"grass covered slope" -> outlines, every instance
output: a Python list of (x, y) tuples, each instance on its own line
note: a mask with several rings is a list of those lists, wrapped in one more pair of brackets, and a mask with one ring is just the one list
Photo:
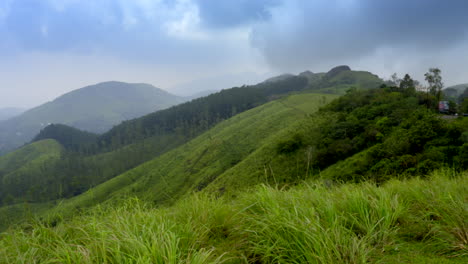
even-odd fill
[(404, 181), (392, 180), (379, 187), (369, 183), (340, 185), (327, 187), (315, 181), (305, 183), (286, 191), (264, 186), (259, 186), (233, 200), (221, 199), (198, 194), (186, 198), (169, 208), (156, 209), (135, 199), (123, 201), (116, 207), (97, 207), (68, 221), (56, 222), (36, 222), (22, 229), (11, 230), (0, 235), (0, 263), (232, 263), (467, 263), (468, 232), (466, 222), (468, 215), (466, 204), (468, 197), (468, 174), (455, 175), (449, 171), (440, 171), (423, 180), (418, 178)]
[[(95, 186), (108, 180), (185, 143), (207, 131), (215, 125), (240, 113), (285, 96), (290, 93), (302, 91), (323, 85), (335, 85), (337, 80), (346, 84), (360, 86), (359, 72), (352, 71), (348, 68), (341, 67), (332, 70), (326, 74), (309, 74), (305, 76), (293, 76), (286, 79), (273, 82), (266, 82), (251, 86), (246, 86), (224, 90), (217, 93), (163, 110), (155, 112), (139, 118), (123, 122), (106, 133), (98, 136), (82, 132), (63, 125), (53, 125), (46, 127), (35, 139), (54, 139), (61, 143), (66, 150), (59, 162), (48, 164), (39, 171), (31, 171), (31, 178), (41, 175), (49, 180), (52, 184), (60, 182), (60, 189), (41, 186), (48, 191), (48, 196), (29, 197), (30, 202), (43, 202), (61, 198), (68, 198), (78, 195)], [(199, 183), (198, 189), (201, 189), (217, 176), (213, 174), (221, 173), (217, 168), (217, 172), (210, 173), (210, 177)], [(224, 170), (230, 163), (234, 164), (241, 161), (244, 156), (234, 158), (221, 166)], [(235, 148), (250, 148), (246, 142), (243, 146), (235, 146)], [(276, 131), (265, 128), (267, 134)], [(198, 165), (208, 167), (212, 165), (202, 163)], [(248, 123), (250, 128), (255, 128), (254, 123)], [(366, 73), (378, 81), (378, 77)], [(354, 76), (351, 80), (342, 76)], [(310, 83), (313, 78), (315, 84)], [(5, 202), (0, 199), (0, 204)]]
[[(90, 188), (104, 182), (193, 139), (222, 121), (242, 112), (287, 95), (289, 93), (302, 90), (306, 87), (307, 79), (302, 77), (295, 77), (284, 81), (268, 84), (261, 84), (253, 86), (227, 89), (220, 92), (163, 110), (132, 120), (123, 122), (106, 133), (98, 136), (63, 125), (51, 125), (45, 128), (35, 139), (43, 139), (49, 138), (57, 140), (64, 146), (66, 150), (59, 162), (47, 165), (42, 171), (32, 171), (30, 176), (35, 177), (41, 173), (53, 184), (60, 181), (61, 187), (59, 191), (53, 190), (47, 185), (41, 187), (49, 190), (48, 197), (40, 196), (28, 200), (32, 202), (42, 202), (79, 195)], [(0, 199), (0, 204), (4, 203)]]
[(118, 196), (135, 195), (157, 203), (166, 202), (171, 202), (192, 191), (202, 190), (221, 174), (241, 161), (251, 153), (264, 144), (272, 137), (299, 120), (303, 119), (337, 96), (335, 95), (307, 94), (292, 95), (263, 105), (240, 114), (219, 124), (195, 139), (173, 150), (120, 175), (100, 185), (81, 195), (71, 199), (62, 205), (62, 210), (68, 211), (72, 207), (80, 207), (93, 205), (107, 199), (112, 196)]
[[(4, 229), (13, 223), (18, 223), (18, 219), (25, 219), (33, 213), (38, 213), (44, 211), (50, 207), (43, 204), (23, 204), (23, 202), (27, 202), (30, 197), (43, 195), (49, 189), (43, 189), (39, 187), (46, 185), (50, 187), (51, 183), (39, 173), (47, 163), (53, 163), (60, 159), (63, 148), (57, 141), (48, 139), (36, 142), (23, 147), (16, 151), (0, 157), (0, 200), (4, 201), (3, 207), (0, 207), (0, 230)], [(17, 199), (20, 195), (23, 199)], [(36, 177), (30, 177), (31, 174)], [(19, 203), (15, 205), (12, 204)]]
[(333, 101), (318, 112), (285, 129), (267, 141), (259, 148), (235, 166), (226, 171), (207, 187), (206, 191), (223, 193), (227, 191), (237, 192), (251, 185), (266, 182), (270, 184), (290, 185), (307, 178), (325, 178), (331, 181), (362, 181), (368, 179), (378, 182), (383, 182), (396, 175), (424, 175), (437, 168), (448, 167), (464, 170), (468, 168), (468, 119), (461, 118), (449, 121), (443, 119), (425, 106), (423, 95), (393, 88), (383, 88), (364, 91), (350, 91), (345, 95)]
[[(18, 197), (21, 193), (26, 200), (28, 196), (40, 189), (40, 186), (45, 185), (48, 179), (41, 178), (39, 173), (46, 164), (55, 162), (59, 159), (63, 149), (61, 145), (54, 140), (49, 139), (40, 141), (24, 146), (16, 151), (0, 157), (0, 200), (3, 200), (7, 204), (14, 202), (14, 197)], [(32, 173), (30, 172), (37, 172), (35, 177), (31, 177)]]

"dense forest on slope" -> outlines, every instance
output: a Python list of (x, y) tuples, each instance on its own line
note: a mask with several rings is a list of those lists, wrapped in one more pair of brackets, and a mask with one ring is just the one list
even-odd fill
[(43, 128), (49, 124), (65, 124), (79, 129), (97, 133), (105, 132), (113, 126), (123, 121), (144, 115), (185, 101), (185, 99), (171, 94), (148, 84), (137, 84), (118, 82), (105, 82), (75, 90), (61, 96), (52, 101), (36, 107), (8, 120), (0, 122), (0, 155), (20, 146), (28, 142)]

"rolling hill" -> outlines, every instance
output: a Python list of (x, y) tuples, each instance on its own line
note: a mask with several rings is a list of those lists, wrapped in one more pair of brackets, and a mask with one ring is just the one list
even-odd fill
[[(266, 82), (255, 85), (227, 89), (220, 92), (163, 110), (132, 120), (126, 121), (107, 132), (97, 137), (95, 144), (86, 144), (82, 146), (76, 146), (68, 150), (73, 152), (80, 148), (80, 153), (70, 153), (63, 157), (61, 163), (49, 171), (48, 177), (60, 179), (64, 173), (70, 178), (69, 184), (63, 185), (65, 197), (70, 197), (81, 193), (89, 188), (114, 177), (185, 143), (207, 131), (220, 122), (238, 114), (284, 96), (292, 92), (298, 91), (302, 92), (311, 91), (314, 87), (306, 76), (294, 76), (283, 80), (272, 82)], [(323, 81), (327, 82), (332, 78), (339, 81), (342, 76), (357, 76), (357, 77), (340, 81), (348, 86), (361, 87), (360, 77), (363, 73), (353, 71), (342, 67), (331, 71), (333, 75)], [(65, 147), (72, 146), (56, 136), (64, 131), (58, 133), (42, 134), (40, 138), (52, 138), (62, 143)], [(329, 87), (319, 81), (314, 85), (322, 87)], [(364, 75), (379, 80), (373, 75), (364, 72)], [(51, 192), (50, 198), (54, 198), (58, 195)]]
[(135, 168), (128, 171), (98, 186), (87, 192), (61, 204), (60, 211), (71, 211), (75, 208), (83, 208), (108, 199), (136, 195), (158, 204), (174, 202), (182, 196), (193, 191), (201, 191), (219, 176), (242, 161), (278, 135), (284, 134), (284, 129), (288, 129), (293, 124), (305, 119), (336, 96), (310, 93), (302, 94), (302, 93), (274, 101), (242, 113), (222, 122), (193, 140)]
[(130, 119), (183, 102), (185, 99), (168, 93), (162, 90), (147, 84), (135, 84), (119, 82), (105, 82), (78, 89), (63, 95), (50, 102), (44, 104), (29, 110), (20, 115), (0, 123), (0, 153), (4, 153), (30, 141), (40, 130), (49, 124), (54, 123), (65, 124), (83, 130), (96, 133), (102, 133), (121, 122)]
[(297, 75), (289, 74), (284, 74), (270, 78), (264, 81), (266, 83), (272, 83), (289, 79), (297, 76), (306, 78), (308, 81), (308, 89), (312, 90), (319, 93), (340, 94), (345, 94), (350, 88), (365, 89), (371, 89), (379, 87), (384, 82), (378, 76), (366, 71), (355, 71), (346, 65), (343, 65), (332, 68), (329, 72), (314, 73), (310, 71), (304, 71)]
[(464, 83), (466, 84), (461, 84), (448, 87), (444, 88), (443, 91), (444, 96), (446, 100), (450, 100), (455, 102), (459, 102), (464, 101), (460, 98), (465, 97), (461, 95), (468, 89), (468, 83)]
[[(51, 125), (41, 131), (35, 140), (53, 139), (60, 143), (65, 149), (58, 162), (43, 164), (40, 171), (30, 172), (32, 177), (42, 177), (50, 182), (39, 190), (32, 184), (22, 187), (27, 189), (30, 196), (28, 200), (42, 203), (61, 198), (70, 198), (84, 192), (90, 188), (113, 178), (178, 147), (206, 132), (219, 123), (247, 110), (254, 109), (275, 99), (304, 116), (308, 112), (300, 109), (301, 104), (316, 111), (317, 105), (325, 103), (329, 96), (324, 94), (309, 98), (306, 94), (324, 87), (333, 89), (330, 84), (339, 84), (341, 88), (333, 90), (340, 91), (346, 87), (363, 87), (362, 79), (372, 79), (377, 82), (378, 78), (369, 73), (351, 71), (349, 67), (343, 66), (331, 70), (326, 74), (315, 74), (308, 72), (273, 82), (265, 82), (255, 85), (227, 89), (220, 92), (163, 110), (152, 113), (139, 118), (124, 122), (105, 133), (97, 136), (63, 125)], [(204, 189), (216, 178), (232, 166), (242, 162), (245, 155), (263, 146), (232, 141), (227, 144), (224, 139), (220, 147), (241, 151), (231, 155), (232, 160), (224, 162), (218, 169), (214, 170), (217, 174), (208, 173), (204, 179), (195, 177), (196, 189)], [(172, 188), (174, 196), (182, 195), (186, 190), (193, 190), (192, 184), (182, 184), (180, 189)], [(287, 127), (288, 122), (293, 119), (270, 119), (261, 117), (272, 122), (277, 126), (283, 124)], [(299, 92), (294, 103), (284, 103), (289, 101), (283, 97), (293, 92)], [(282, 130), (281, 126), (269, 131), (275, 126), (271, 125), (262, 132), (266, 135)], [(12, 198), (17, 201), (24, 200), (23, 194), (15, 193)], [(246, 130), (244, 138), (253, 138), (251, 130)], [(244, 123), (245, 128), (254, 129), (256, 126), (246, 126), (254, 121)], [(288, 112), (281, 109), (271, 108), (281, 114)], [(154, 200), (163, 201), (162, 197), (154, 197)], [(281, 117), (272, 112), (270, 115), (277, 118)], [(215, 152), (222, 153), (219, 148)], [(186, 174), (178, 172), (178, 176)], [(171, 175), (167, 166), (167, 173)], [(236, 130), (243, 131), (240, 127)], [(264, 141), (258, 140), (257, 144)], [(192, 169), (187, 171), (193, 173)]]
[[(231, 196), (257, 184), (266, 183), (278, 186), (294, 185), (306, 179), (323, 177), (331, 182), (372, 180), (381, 183), (396, 174), (412, 175), (422, 175), (448, 164), (459, 169), (465, 169), (468, 165), (465, 160), (468, 156), (467, 141), (461, 136), (468, 133), (468, 120), (462, 119), (448, 123), (427, 110), (418, 98), (419, 94), (406, 95), (401, 91), (386, 88), (366, 91), (353, 91), (323, 107), (335, 95), (302, 93), (283, 98), (242, 113), (223, 122), (187, 143), (122, 174), (63, 204), (64, 211), (85, 207), (111, 198), (115, 200), (129, 196), (135, 196), (156, 204), (172, 203), (193, 192), (205, 192)], [(320, 111), (315, 112), (319, 106), (323, 106)]]
[(51, 184), (44, 178), (38, 172), (44, 169), (45, 164), (55, 163), (60, 157), (63, 150), (62, 146), (57, 141), (50, 139), (48, 139), (29, 144), (15, 151), (3, 156), (0, 156), (0, 198), (6, 204), (11, 204), (15, 203), (15, 197), (21, 196), (27, 200), (30, 192), (28, 192), (30, 188), (43, 189), (40, 187)]
[[(53, 139), (60, 143), (66, 150), (61, 157), (59, 162), (44, 164), (40, 171), (31, 171), (31, 177), (41, 177), (49, 180), (49, 184), (44, 185), (41, 190), (35, 189), (34, 185), (24, 186), (28, 191), (29, 195), (36, 196), (35, 202), (44, 202), (60, 198), (68, 198), (79, 194), (140, 164), (187, 142), (222, 121), (237, 114), (265, 103), (290, 92), (303, 90), (307, 83), (306, 78), (296, 77), (289, 80), (276, 83), (226, 89), (220, 92), (163, 110), (155, 112), (139, 118), (123, 122), (104, 134), (98, 136), (64, 125), (49, 125), (37, 135), (36, 140)], [(24, 195), (13, 196), (15, 200), (22, 200)], [(44, 197), (43, 192), (49, 194)]]
[(465, 84), (452, 85), (454, 86), (447, 87), (443, 89), (446, 90), (453, 89), (457, 91), (457, 94), (458, 96), (464, 92), (467, 87), (468, 89), (468, 83), (463, 83)]
[[(8, 224), (31, 218), (28, 224), (16, 226), (0, 236), (0, 259), (11, 262), (19, 259), (49, 261), (53, 259), (66, 262), (164, 262), (217, 263), (323, 262), (328, 263), (390, 263), (409, 260), (419, 263), (463, 263), (466, 258), (465, 224), (466, 174), (468, 155), (468, 119), (444, 120), (426, 105), (427, 96), (414, 90), (379, 85), (377, 89), (360, 89), (348, 83), (348, 77), (364, 84), (370, 75), (341, 67), (329, 74), (322, 75), (321, 88), (330, 83), (336, 84), (340, 93), (347, 89), (343, 96), (315, 93), (307, 76), (298, 76), (254, 86), (229, 89), (198, 100), (125, 122), (102, 136), (91, 135), (62, 125), (48, 127), (37, 137), (38, 141), (26, 147), (45, 142), (59, 142), (63, 145), (60, 160), (67, 160), (72, 169), (82, 172), (90, 170), (89, 179), (103, 176), (102, 169), (112, 169), (126, 162), (123, 158), (134, 159), (150, 143), (151, 148), (163, 147), (164, 151), (154, 152), (149, 160), (137, 159), (136, 166), (117, 170), (122, 172), (85, 192), (66, 199), (41, 201), (0, 207), (0, 212), (9, 218), (0, 220)], [(17, 157), (9, 156), (9, 171), (19, 169), (16, 162), (23, 154)], [(86, 178), (65, 178), (71, 182), (86, 182)], [(100, 166), (91, 167), (86, 158)], [(168, 141), (178, 142), (171, 145), (163, 145)], [(70, 147), (67, 142), (79, 142)], [(166, 118), (175, 116), (187, 119)]]

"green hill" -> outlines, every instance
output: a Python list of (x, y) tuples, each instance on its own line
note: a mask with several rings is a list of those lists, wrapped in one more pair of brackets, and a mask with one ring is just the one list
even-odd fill
[[(0, 236), (0, 262), (51, 261), (74, 263), (110, 262), (205, 263), (386, 263), (404, 262), (425, 263), (466, 263), (466, 216), (468, 153), (468, 118), (444, 119), (428, 107), (436, 99), (414, 90), (379, 85), (379, 89), (364, 89), (370, 73), (350, 71), (347, 67), (340, 67), (320, 77), (316, 91), (333, 83), (343, 95), (313, 93), (309, 73), (255, 86), (229, 89), (213, 95), (125, 122), (98, 138), (63, 126), (53, 126), (43, 131), (41, 138), (54, 137), (65, 146), (76, 139), (82, 139), (81, 143), (63, 148), (59, 155), (61, 161), (54, 171), (66, 175), (55, 184), (46, 183), (43, 188), (54, 194), (43, 200), (0, 207), (0, 213), (7, 216), (3, 223), (19, 222)], [(98, 178), (106, 181), (84, 192), (86, 185)], [(63, 196), (52, 196), (60, 193), (51, 186), (59, 186), (68, 193)], [(23, 154), (16, 157), (8, 155), (10, 162), (20, 160)], [(5, 166), (9, 172), (22, 164), (12, 165)], [(53, 197), (66, 199), (50, 201)], [(38, 141), (27, 147), (46, 141)]]
[(39, 172), (45, 169), (46, 165), (57, 162), (59, 159), (63, 150), (62, 146), (54, 140), (48, 139), (27, 145), (11, 153), (0, 157), (0, 199), (6, 204), (11, 204), (15, 203), (16, 198), (21, 196), (25, 200), (19, 200), (22, 202), (31, 198), (30, 196), (37, 192), (43, 194), (49, 188), (44, 188), (52, 184), (47, 178), (41, 177), (43, 174)]
[(202, 190), (220, 175), (240, 162), (284, 130), (300, 120), (302, 120), (335, 97), (337, 95), (307, 94), (298, 94), (277, 100), (245, 112), (223, 122), (196, 138), (185, 144), (158, 157), (120, 175), (61, 205), (62, 210), (88, 206), (108, 199), (113, 196), (122, 197), (129, 195), (136, 195), (157, 203), (172, 202), (189, 192)]
[(468, 89), (468, 83), (464, 83), (466, 84), (461, 84), (455, 85), (448, 87), (444, 88), (444, 91), (448, 90), (453, 89), (457, 92), (457, 96), (461, 95), (465, 90), (467, 87)]
[[(348, 90), (352, 88), (363, 89), (371, 89), (376, 88), (383, 84), (383, 80), (378, 77), (378, 76), (366, 71), (354, 71), (349, 66), (343, 65), (332, 68), (329, 72), (323, 73), (313, 73), (309, 71), (304, 71), (296, 76), (307, 78), (308, 82), (308, 89), (313, 90), (319, 93), (344, 94)], [(290, 79), (289, 78), (296, 77), (292, 74), (284, 74), (268, 79), (264, 82), (269, 83)]]
[(462, 102), (464, 96), (462, 96), (464, 93), (468, 88), (468, 83), (466, 84), (461, 84), (448, 87), (444, 88), (443, 91), (444, 96), (446, 100), (450, 100), (456, 102)]
[(308, 178), (325, 178), (331, 182), (371, 180), (380, 183), (396, 175), (424, 175), (435, 169), (447, 166), (462, 170), (468, 168), (468, 137), (468, 120), (461, 119), (450, 122), (445, 121), (426, 109), (423, 94), (407, 94), (392, 87), (365, 91), (352, 91), (314, 113), (315, 109), (331, 98), (318, 94), (298, 94), (272, 102), (245, 112), (221, 123), (195, 139), (177, 148), (122, 174), (63, 205), (63, 210), (68, 211), (72, 208), (85, 207), (112, 198), (136, 196), (158, 204), (172, 202), (189, 193), (201, 191), (235, 196), (250, 186), (263, 183), (288, 187)]
[[(42, 193), (30, 192), (32, 196), (37, 195), (36, 199), (27, 198), (29, 201), (44, 202), (60, 198), (69, 198), (77, 195), (92, 187), (97, 185), (164, 153), (184, 143), (206, 131), (221, 121), (246, 110), (250, 109), (282, 96), (290, 92), (304, 90), (308, 81), (302, 77), (295, 77), (290, 79), (274, 83), (228, 89), (220, 92), (144, 116), (140, 118), (126, 121), (103, 134), (98, 136), (63, 125), (51, 125), (42, 130), (36, 139), (53, 139), (61, 143), (66, 150), (58, 162), (44, 164), (40, 171), (30, 171), (32, 177), (40, 177), (49, 179), (50, 185), (43, 186)], [(24, 195), (16, 191), (15, 200), (22, 200)]]
[(54, 123), (65, 124), (79, 129), (97, 133), (102, 133), (124, 120), (130, 119), (183, 102), (183, 98), (168, 93), (162, 90), (147, 84), (134, 84), (119, 82), (105, 82), (72, 91), (59, 97), (52, 101), (29, 110), (20, 115), (0, 123), (0, 153), (4, 153), (17, 147), (29, 141), (43, 128), (49, 124)]
[[(41, 177), (50, 181), (50, 186), (46, 185), (40, 191), (30, 191), (28, 200), (34, 202), (45, 202), (61, 198), (70, 198), (84, 192), (90, 188), (117, 176), (135, 167), (186, 143), (210, 129), (220, 122), (245, 111), (257, 107), (280, 97), (278, 102), (299, 113), (304, 117), (304, 113), (312, 113), (300, 109), (301, 105), (314, 109), (328, 100), (326, 95), (315, 95), (310, 98), (304, 94), (311, 86), (309, 74), (301, 74), (306, 76), (296, 76), (274, 82), (261, 83), (257, 85), (229, 89), (198, 99), (135, 119), (124, 122), (98, 137), (61, 125), (49, 126), (38, 135), (37, 139), (56, 139), (66, 150), (59, 161), (46, 164), (38, 171), (30, 171), (32, 177)], [(275, 133), (289, 127), (289, 121), (297, 119), (287, 119), (288, 115), (283, 116), (287, 111), (273, 107), (267, 116), (260, 116), (254, 121), (245, 121), (240, 127), (229, 130), (222, 136), (228, 138), (229, 134), (239, 135), (228, 140), (214, 141), (218, 149), (213, 149), (211, 155), (188, 148), (187, 153), (200, 156), (201, 161), (208, 159), (205, 163), (197, 163), (193, 169), (186, 168), (181, 171), (174, 167), (167, 167), (162, 173), (170, 175), (177, 173), (176, 177), (169, 182), (174, 186), (167, 188), (167, 193), (154, 195), (148, 198), (159, 202), (175, 200), (190, 190), (202, 190), (232, 167), (244, 161), (251, 153), (273, 143), (266, 141)], [(327, 82), (331, 79), (339, 80), (347, 76), (355, 76), (350, 83), (360, 79), (361, 72), (354, 72), (347, 69), (334, 69), (328, 75), (317, 74)], [(151, 177), (151, 183), (139, 182), (135, 184), (133, 192), (140, 192), (144, 197), (150, 185), (161, 186), (160, 177)], [(252, 136), (257, 122), (263, 119), (268, 123), (259, 133), (265, 136), (261, 141)], [(117, 183), (117, 187), (102, 187), (112, 192), (128, 193), (128, 188), (120, 190), (121, 185)], [(304, 92), (288, 99), (280, 99), (295, 90)], [(14, 200), (21, 201), (25, 197), (19, 192), (15, 192)], [(188, 165), (194, 160), (198, 160), (198, 156), (185, 158)], [(171, 164), (173, 158), (166, 160), (161, 160), (159, 164)], [(23, 187), (31, 190), (35, 190), (33, 185)], [(261, 164), (262, 169), (264, 176), (266, 164)], [(230, 154), (226, 156), (226, 150), (233, 150)], [(244, 135), (234, 131), (245, 131)], [(187, 176), (193, 174), (191, 181)], [(359, 87), (361, 83), (357, 82), (355, 86)], [(221, 156), (225, 159), (215, 160)], [(286, 182), (297, 180), (287, 179)], [(326, 85), (318, 81), (317, 86), (321, 84)], [(257, 182), (263, 182), (257, 177)], [(187, 177), (183, 182), (181, 177)], [(198, 165), (202, 168), (195, 169)]]

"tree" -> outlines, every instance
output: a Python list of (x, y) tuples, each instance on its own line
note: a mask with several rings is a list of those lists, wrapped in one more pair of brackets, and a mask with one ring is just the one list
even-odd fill
[(392, 85), (396, 86), (400, 86), (399, 85), (401, 81), (402, 80), (398, 78), (397, 73), (393, 73), (390, 78), (390, 83), (391, 81)]
[(459, 108), (459, 112), (462, 113), (468, 113), (468, 98), (465, 98), (461, 103)]
[(410, 76), (409, 74), (405, 74), (405, 75), (402, 81), (401, 79), (400, 85), (400, 89), (410, 89), (415, 87), (414, 81)]
[(428, 72), (425, 75), (425, 80), (428, 82), (429, 86), (429, 92), (436, 97), (438, 101), (440, 100), (442, 91), (443, 85), (441, 74), (441, 70), (437, 68), (430, 68)]

